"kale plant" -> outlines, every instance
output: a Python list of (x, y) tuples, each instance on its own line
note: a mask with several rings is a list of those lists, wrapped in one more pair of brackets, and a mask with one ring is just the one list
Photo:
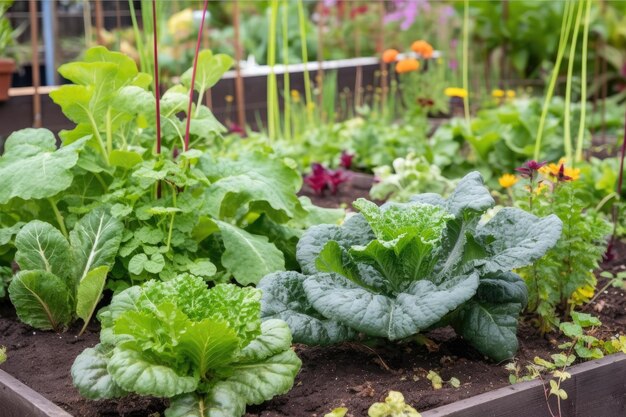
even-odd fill
[(495, 203), (478, 173), (470, 173), (461, 180), (447, 200), (436, 194), (418, 194), (408, 203), (389, 203), (381, 207), (362, 199), (353, 204), (360, 212), (340, 226), (324, 225), (308, 228), (298, 245), (296, 254), (303, 272), (278, 272), (264, 277), (258, 285), (263, 291), (262, 315), (265, 319), (282, 318), (290, 325), (296, 342), (311, 344), (330, 344), (352, 339), (358, 334), (395, 340), (407, 339), (423, 331), (448, 324), (482, 353), (496, 360), (508, 358), (515, 354), (518, 344), (516, 336), (517, 318), (527, 301), (527, 289), (520, 277), (511, 271), (536, 261), (555, 245), (561, 231), (561, 221), (554, 215), (540, 218), (516, 208), (504, 208), (487, 221), (480, 219)]
[(280, 320), (269, 320), (262, 323), (260, 316), (260, 291), (253, 288), (241, 288), (231, 284), (219, 284), (209, 290), (201, 278), (189, 275), (181, 275), (167, 282), (152, 280), (140, 286), (133, 286), (115, 295), (110, 305), (99, 312), (98, 316), (102, 324), (101, 343), (84, 351), (76, 358), (71, 371), (74, 383), (85, 397), (95, 399), (122, 397), (132, 393), (160, 397), (171, 398), (170, 405), (165, 412), (165, 417), (238, 417), (243, 415), (247, 404), (259, 404), (289, 390), (302, 363), (291, 348), (291, 335), (288, 325)]

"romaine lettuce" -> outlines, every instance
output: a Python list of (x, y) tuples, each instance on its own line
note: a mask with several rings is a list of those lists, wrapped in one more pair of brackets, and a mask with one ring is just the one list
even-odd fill
[(243, 288), (230, 284), (220, 284), (209, 290), (203, 279), (192, 275), (181, 275), (167, 282), (149, 281), (143, 285), (130, 287), (114, 296), (110, 305), (99, 312), (98, 316), (102, 324), (101, 343), (82, 352), (72, 367), (72, 377), (81, 394), (92, 399), (120, 397), (131, 393), (171, 398), (170, 406), (165, 412), (166, 417), (238, 417), (244, 414), (246, 404), (258, 404), (290, 389), (302, 363), (291, 349), (291, 334), (288, 325), (280, 320), (269, 320), (262, 323), (260, 317), (261, 292), (253, 288)]

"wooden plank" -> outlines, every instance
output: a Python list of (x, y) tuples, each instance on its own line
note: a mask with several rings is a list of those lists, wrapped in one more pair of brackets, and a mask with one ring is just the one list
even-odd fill
[[(564, 382), (562, 387), (570, 397), (561, 403), (562, 417), (626, 417), (626, 354), (616, 354), (597, 360), (577, 365), (569, 369), (572, 378)], [(518, 417), (522, 416), (539, 417), (550, 417), (544, 394), (544, 389), (540, 381), (532, 381), (513, 385), (421, 413), (423, 417)], [(556, 402), (552, 397), (551, 402), (552, 409), (557, 410)]]
[(71, 415), (27, 386), (0, 369), (0, 415), (3, 417), (72, 417)]

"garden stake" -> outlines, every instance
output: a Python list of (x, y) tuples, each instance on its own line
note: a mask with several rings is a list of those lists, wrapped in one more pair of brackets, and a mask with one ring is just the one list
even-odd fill
[[(31, 27), (30, 33), (31, 39), (32, 61), (32, 68), (39, 69), (38, 40), (39, 35), (38, 30), (37, 5), (35, 0), (29, 0), (30, 25)], [(34, 91), (33, 98), (33, 127), (37, 128), (41, 128), (41, 98), (39, 93), (40, 81), (39, 71), (35, 69), (32, 73), (32, 78)]]
[(318, 105), (320, 114), (323, 118), (322, 106), (323, 102), (323, 80), (324, 74), (322, 65), (323, 57), (323, 23), (324, 25), (323, 12), (324, 8), (323, 5), (323, 1), (319, 0), (317, 5), (318, 17), (317, 27), (318, 41), (318, 49), (317, 53), (318, 67), (317, 75), (316, 79), (318, 88)]
[[(388, 69), (386, 64), (381, 58), (380, 63), (380, 74), (381, 96), (381, 109), (385, 109), (385, 107), (388, 91)], [(379, 26), (379, 31), (377, 45), (377, 53), (381, 57), (384, 49), (385, 22), (384, 18), (385, 6), (385, 0), (379, 0), (380, 7)]]
[(97, 45), (104, 45), (105, 41), (103, 37), (104, 26), (104, 22), (102, 5), (101, 0), (95, 0), (95, 20), (97, 36)]
[(241, 73), (240, 63), (243, 57), (241, 41), (240, 40), (240, 19), (239, 0), (235, 0), (233, 6), (233, 21), (234, 31), (235, 53), (235, 90), (237, 110), (237, 122), (240, 128), (244, 128), (246, 122), (245, 118), (244, 87), (243, 79)]
[(591, 1), (592, 0), (586, 0), (586, 5), (583, 36), (582, 53), (581, 85), (581, 106), (579, 128), (575, 157), (572, 163), (573, 167), (577, 161), (582, 161), (583, 157), (582, 152), (586, 118), (587, 88), (587, 54)]
[(204, 4), (200, 27), (197, 40), (192, 71), (192, 75), (190, 89), (188, 106), (187, 115), (185, 135), (184, 142), (184, 151), (186, 152), (189, 148), (190, 125), (191, 119), (191, 112), (193, 101), (194, 90), (195, 84), (195, 80), (197, 69), (198, 58), (204, 24), (208, 6), (208, 0), (204, 0)]

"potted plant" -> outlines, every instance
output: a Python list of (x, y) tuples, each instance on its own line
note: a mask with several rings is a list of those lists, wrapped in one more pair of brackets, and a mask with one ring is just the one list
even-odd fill
[(8, 98), (8, 90), (11, 84), (11, 78), (15, 68), (15, 60), (8, 56), (8, 49), (13, 45), (16, 34), (16, 32), (12, 27), (10, 22), (5, 15), (6, 12), (12, 4), (14, 0), (0, 0), (0, 101), (6, 101)]

